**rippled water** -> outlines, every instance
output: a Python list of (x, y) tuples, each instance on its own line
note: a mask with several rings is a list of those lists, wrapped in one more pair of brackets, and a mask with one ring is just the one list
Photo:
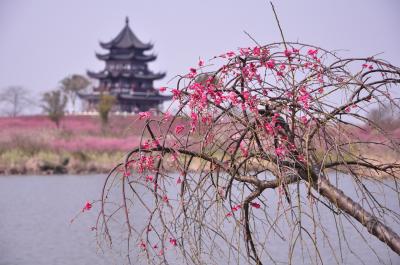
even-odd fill
[[(96, 221), (96, 209), (80, 215), (78, 219), (71, 225), (70, 220), (78, 213), (86, 201), (98, 198), (105, 176), (90, 176), (8, 176), (0, 177), (0, 265), (64, 265), (123, 264), (123, 258), (114, 253), (102, 254), (96, 246), (95, 233), (90, 229)], [(366, 235), (367, 240), (371, 240), (371, 244), (381, 258), (381, 262), (388, 264), (400, 264), (400, 258), (390, 250), (372, 237)], [(375, 264), (379, 262), (372, 252), (361, 242), (358, 246), (355, 240), (351, 245), (361, 257), (365, 264)], [(359, 260), (352, 255), (344, 247), (343, 256), (343, 264), (361, 264)], [(385, 193), (387, 202), (399, 210), (397, 199)], [(350, 224), (345, 224), (346, 233), (351, 240), (353, 231)], [(280, 249), (283, 245), (277, 244), (273, 246), (275, 252), (279, 254)], [(334, 264), (334, 259), (327, 259), (329, 264)], [(300, 264), (305, 263), (299, 259), (294, 264)], [(322, 256), (326, 248), (321, 247)], [(337, 233), (333, 228), (331, 233)], [(346, 185), (342, 186), (346, 189)]]

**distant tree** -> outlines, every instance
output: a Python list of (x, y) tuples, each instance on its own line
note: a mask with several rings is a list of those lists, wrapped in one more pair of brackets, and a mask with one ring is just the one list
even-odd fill
[(42, 107), (44, 111), (55, 124), (57, 124), (56, 125), (58, 129), (60, 121), (64, 115), (67, 102), (67, 96), (64, 94), (59, 90), (54, 90), (56, 91), (51, 91), (44, 94), (42, 99), (43, 103)]
[(115, 102), (115, 97), (113, 96), (104, 94), (104, 95), (101, 96), (98, 106), (98, 110), (102, 124), (103, 126), (107, 125), (108, 121), (109, 114)]
[(78, 92), (88, 87), (90, 83), (90, 81), (84, 76), (76, 74), (67, 77), (62, 80), (61, 83), (63, 92), (66, 94), (71, 101), (73, 108), (73, 112), (75, 112), (75, 107), (76, 97), (78, 93)]
[(400, 118), (399, 101), (392, 101), (381, 103), (375, 108), (371, 110), (368, 114), (368, 118), (372, 127), (378, 127), (383, 130), (389, 131), (394, 130), (400, 127)]
[(0, 102), (3, 107), (2, 112), (6, 115), (11, 117), (15, 117), (21, 114), (28, 105), (33, 103), (29, 100), (29, 93), (24, 87), (20, 86), (9, 86), (4, 89), (0, 94)]

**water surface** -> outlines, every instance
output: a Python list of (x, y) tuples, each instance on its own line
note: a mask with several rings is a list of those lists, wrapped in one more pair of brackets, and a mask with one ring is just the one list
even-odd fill
[[(6, 176), (0, 177), (0, 265), (64, 265), (123, 264), (123, 258), (116, 254), (102, 253), (97, 246), (94, 232), (90, 229), (96, 222), (96, 204), (92, 210), (82, 214), (71, 225), (70, 221), (81, 209), (86, 201), (99, 198), (100, 193), (105, 176), (99, 175), (90, 175), (88, 176)], [(388, 264), (400, 264), (400, 258), (379, 241), (366, 234), (366, 239), (371, 240), (371, 244), (380, 256), (382, 262)], [(362, 243), (358, 244), (356, 240), (350, 243), (365, 264), (378, 264), (377, 257)], [(362, 264), (358, 258), (353, 256), (343, 247), (343, 264)], [(285, 260), (285, 255), (279, 255), (280, 250), (288, 248), (283, 244), (276, 244), (271, 246), (272, 252), (281, 256), (281, 260)], [(387, 195), (386, 201), (395, 209), (399, 209), (397, 199), (388, 193), (382, 192)], [(359, 237), (350, 224), (344, 224), (348, 238)], [(321, 246), (322, 255), (331, 255), (329, 248)], [(335, 264), (334, 259), (327, 258), (327, 264)], [(305, 263), (297, 256), (295, 264)], [(337, 231), (333, 229), (329, 232), (333, 234)], [(322, 219), (328, 220), (330, 216), (326, 216)], [(349, 189), (347, 184), (342, 188)], [(395, 231), (399, 231), (397, 226)]]

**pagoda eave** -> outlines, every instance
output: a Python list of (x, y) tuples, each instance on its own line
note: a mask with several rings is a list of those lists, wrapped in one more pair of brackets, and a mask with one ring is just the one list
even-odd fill
[(138, 55), (134, 56), (134, 58), (136, 61), (145, 62), (151, 62), (157, 59), (157, 56), (154, 54), (150, 54), (152, 55)]
[(157, 56), (153, 54), (149, 55), (135, 55), (135, 53), (123, 54), (109, 54), (111, 53), (106, 54), (102, 54), (96, 53), (96, 57), (100, 60), (106, 61), (111, 60), (129, 60), (141, 62), (150, 62), (156, 60)]
[(149, 50), (153, 48), (153, 44), (148, 43), (139, 45), (140, 44), (127, 44), (127, 45), (116, 43), (112, 41), (107, 43), (101, 42), (100, 41), (100, 46), (104, 49), (110, 50), (113, 49), (127, 49), (134, 48), (138, 50), (143, 50), (141, 51)]
[(108, 77), (108, 73), (107, 75), (104, 71), (98, 73), (90, 71), (87, 71), (87, 75), (92, 78), (97, 79), (103, 79)]

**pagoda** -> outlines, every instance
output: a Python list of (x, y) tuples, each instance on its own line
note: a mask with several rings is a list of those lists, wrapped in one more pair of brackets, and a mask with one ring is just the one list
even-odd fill
[(105, 69), (100, 72), (87, 72), (88, 76), (99, 81), (98, 86), (94, 87), (91, 92), (78, 95), (89, 103), (88, 109), (94, 109), (98, 103), (102, 94), (108, 94), (114, 96), (116, 100), (113, 111), (132, 112), (147, 111), (151, 109), (159, 110), (159, 105), (165, 101), (171, 99), (171, 96), (166, 96), (160, 95), (158, 90), (154, 89), (152, 81), (161, 79), (165, 77), (165, 73), (155, 73), (148, 69), (147, 63), (156, 60), (157, 56), (153, 54), (146, 54), (145, 52), (151, 50), (154, 46), (150, 43), (144, 43), (138, 39), (129, 26), (129, 20), (127, 16), (125, 26), (119, 34), (109, 42), (106, 43), (100, 42), (100, 46), (109, 52), (105, 54), (100, 54), (96, 53), (96, 57), (100, 60), (105, 61)]

